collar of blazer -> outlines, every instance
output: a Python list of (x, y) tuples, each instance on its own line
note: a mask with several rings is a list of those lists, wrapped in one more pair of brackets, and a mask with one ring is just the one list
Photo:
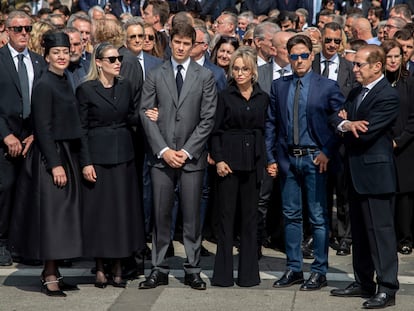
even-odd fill
[(114, 108), (117, 109), (117, 104), (121, 96), (123, 96), (121, 86), (123, 84), (123, 80), (122, 79), (114, 78), (113, 92), (110, 97), (108, 97), (108, 93), (104, 91), (104, 88), (102, 84), (98, 79), (93, 81), (91, 81), (92, 85), (95, 89), (97, 94), (101, 97)]
[(178, 98), (178, 94), (175, 79), (174, 72), (171, 61), (165, 61), (162, 66), (163, 75), (162, 76), (164, 81), (169, 91), (172, 96), (174, 103), (177, 107), (183, 102), (195, 83), (197, 83), (198, 79), (199, 72), (202, 67), (193, 61), (191, 59), (185, 78), (181, 91), (180, 98)]

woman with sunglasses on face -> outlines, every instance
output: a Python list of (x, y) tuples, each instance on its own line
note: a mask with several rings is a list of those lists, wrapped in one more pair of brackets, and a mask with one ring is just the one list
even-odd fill
[(64, 73), (70, 62), (70, 43), (68, 35), (61, 32), (47, 32), (43, 37), (44, 57), (48, 64), (48, 70), (44, 72), (33, 88), (31, 106), (34, 135), (35, 139), (26, 157), (16, 190), (16, 200), (13, 212), (11, 231), (13, 249), (19, 254), (25, 258), (44, 260), (44, 268), (41, 275), (42, 291), (49, 296), (66, 297), (65, 291), (79, 289), (75, 286), (64, 283), (58, 269), (57, 260), (82, 256), (81, 211), (80, 187), (81, 179), (78, 159), (81, 131), (76, 99), (71, 90), (71, 86)]
[(156, 31), (153, 27), (153, 26), (148, 24), (144, 24), (144, 35), (145, 35), (143, 43), (143, 51), (152, 55), (159, 58), (163, 59), (164, 55), (164, 49), (162, 46)]
[[(78, 87), (76, 93), (79, 103), (79, 109), (82, 131), (82, 146), (80, 162), (84, 179), (82, 189), (84, 209), (83, 214), (84, 256), (96, 258), (96, 276), (95, 287), (104, 288), (109, 284), (118, 287), (126, 287), (126, 282), (122, 280), (121, 259), (131, 256), (133, 252), (143, 249), (145, 245), (142, 212), (139, 199), (137, 175), (131, 126), (137, 124), (138, 117), (135, 111), (135, 105), (129, 82), (119, 76), (122, 59), (117, 50), (113, 45), (106, 42), (96, 46), (93, 53), (90, 68), (85, 82)], [(105, 275), (103, 259), (111, 260), (111, 275)]]
[(266, 112), (269, 101), (269, 97), (257, 84), (258, 75), (255, 49), (248, 47), (241, 47), (232, 54), (229, 71), (230, 78), (229, 87), (218, 94), (218, 100), (215, 125), (211, 139), (211, 155), (216, 164), (216, 170), (218, 175), (217, 186), (219, 206), (219, 225), (217, 250), (212, 281), (213, 285), (226, 287), (234, 285), (233, 272), (233, 235), (237, 210), (240, 210), (240, 247), (237, 285), (245, 287), (254, 286), (260, 284), (257, 245), (257, 207), (260, 184), (265, 166), (264, 135)]
[(395, 40), (386, 40), (381, 44), (386, 54), (386, 69), (385, 74), (388, 80), (391, 84), (399, 93), (400, 105), (400, 111), (397, 120), (393, 129), (393, 144), (397, 170), (398, 186), (398, 190), (396, 198), (396, 227), (398, 243), (398, 251), (402, 254), (407, 255), (412, 253), (413, 243), (413, 233), (414, 215), (413, 211), (414, 199), (414, 175), (412, 174), (413, 164), (412, 160), (414, 156), (414, 105), (413, 101), (414, 95), (414, 78), (410, 76), (403, 59), (403, 51), (401, 45)]

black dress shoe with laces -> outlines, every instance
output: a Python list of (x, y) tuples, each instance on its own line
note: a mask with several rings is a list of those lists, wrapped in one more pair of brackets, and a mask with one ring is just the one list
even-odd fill
[(336, 255), (341, 256), (346, 256), (350, 254), (351, 252), (350, 247), (350, 243), (344, 240), (342, 240), (337, 251)]
[(301, 291), (307, 291), (318, 290), (322, 288), (323, 287), (327, 286), (327, 281), (326, 276), (320, 273), (314, 272), (312, 272), (310, 276), (304, 283), (300, 288)]
[(294, 284), (303, 283), (304, 279), (303, 276), (303, 272), (295, 272), (291, 270), (287, 270), (282, 277), (273, 284), (273, 287), (278, 288), (288, 287), (294, 285)]
[(194, 273), (190, 274), (185, 274), (184, 284), (189, 286), (194, 289), (201, 290), (206, 290), (206, 284), (201, 278), (199, 273)]
[(162, 272), (158, 270), (153, 270), (150, 275), (146, 278), (147, 279), (139, 284), (139, 289), (147, 289), (156, 288), (157, 286), (164, 285), (168, 285), (168, 274)]
[(395, 295), (391, 295), (386, 293), (377, 293), (377, 294), (370, 298), (370, 299), (363, 303), (363, 307), (367, 309), (380, 309), (385, 308), (389, 306), (394, 306), (395, 304)]
[(353, 282), (345, 288), (343, 289), (334, 289), (330, 291), (331, 295), (339, 297), (356, 297), (369, 298), (375, 294), (375, 288), (373, 291), (369, 291), (362, 288), (361, 285), (355, 282)]

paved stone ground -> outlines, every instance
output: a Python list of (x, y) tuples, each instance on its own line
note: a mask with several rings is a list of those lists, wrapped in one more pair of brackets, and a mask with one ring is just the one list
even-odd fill
[[(98, 289), (93, 286), (94, 276), (90, 274), (90, 268), (95, 264), (90, 260), (76, 260), (72, 268), (61, 270), (66, 280), (72, 283), (78, 283), (81, 290), (76, 292), (68, 292), (68, 298), (52, 298), (40, 293), (40, 285), (39, 276), (41, 271), (41, 267), (30, 267), (18, 264), (0, 269), (0, 311), (7, 310), (37, 310), (64, 311), (68, 310), (102, 311), (107, 310), (170, 311), (191, 311), (195, 310), (204, 311), (218, 310), (222, 311), (289, 310), (326, 311), (341, 310), (361, 310), (361, 306), (364, 300), (360, 298), (339, 298), (330, 296), (329, 292), (332, 288), (345, 286), (353, 280), (351, 256), (339, 257), (331, 250), (329, 259), (330, 267), (328, 274), (328, 286), (319, 291), (313, 292), (301, 292), (298, 285), (282, 290), (272, 289), (272, 284), (276, 278), (281, 276), (285, 268), (285, 254), (271, 249), (264, 249), (264, 256), (260, 261), (260, 266), (262, 283), (258, 286), (251, 288), (243, 288), (236, 286), (229, 288), (222, 288), (210, 286), (214, 256), (202, 257), (203, 276), (209, 287), (206, 291), (196, 291), (183, 284), (183, 278), (182, 265), (185, 259), (183, 245), (174, 241), (176, 257), (170, 259), (171, 272), (168, 286), (161, 286), (152, 290), (137, 290), (138, 285), (144, 278), (142, 277), (129, 283), (126, 289), (113, 288), (109, 286), (105, 289)], [(393, 310), (410, 311), (414, 310), (414, 255), (400, 256), (399, 279), (401, 284), (401, 288), (397, 296), (397, 305), (386, 310)], [(212, 254), (215, 250), (215, 245), (208, 242), (202, 242)], [(304, 272), (308, 272), (311, 260), (305, 260)], [(150, 262), (146, 262), (146, 273), (149, 274)], [(234, 259), (237, 263), (237, 254)]]

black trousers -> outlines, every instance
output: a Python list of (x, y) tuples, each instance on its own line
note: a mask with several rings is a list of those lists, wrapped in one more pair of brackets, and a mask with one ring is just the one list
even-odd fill
[[(397, 278), (398, 268), (398, 262), (395, 230), (394, 225), (395, 195), (391, 194), (383, 195), (359, 195), (353, 190), (350, 207), (351, 225), (353, 241), (352, 247), (353, 253), (353, 265), (356, 282), (360, 284), (366, 290), (373, 291), (378, 284), (378, 292), (384, 292), (394, 296), (399, 287)], [(374, 272), (377, 277), (376, 284), (374, 281)]]
[(405, 243), (413, 247), (413, 237), (414, 215), (414, 193), (410, 192), (412, 193), (407, 193), (397, 194), (396, 203), (396, 222), (397, 238), (399, 243)]
[[(233, 272), (233, 238), (236, 210), (240, 208), (240, 247), (238, 269), (238, 280), (237, 282), (239, 286), (254, 286), (260, 283), (257, 253), (257, 205), (260, 183), (257, 182), (256, 171), (242, 172), (235, 171), (225, 177), (218, 177), (218, 196), (220, 212), (219, 215), (219, 228), (217, 246), (212, 284), (220, 286), (230, 286), (234, 285)], [(240, 204), (239, 208), (237, 205), (238, 201)]]

